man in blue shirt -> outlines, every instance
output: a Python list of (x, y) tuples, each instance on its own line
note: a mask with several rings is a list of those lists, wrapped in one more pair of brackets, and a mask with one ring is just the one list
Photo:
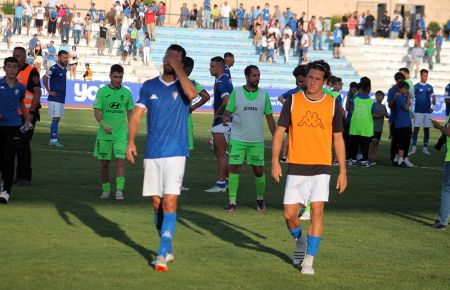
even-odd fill
[(426, 35), (427, 31), (426, 33), (426, 25), (425, 20), (426, 16), (427, 15), (423, 14), (419, 21), (419, 27), (422, 31), (422, 39), (424, 39), (425, 40), (427, 36)]
[(253, 22), (258, 18), (261, 13), (260, 6), (258, 5), (253, 13), (252, 17), (253, 21)]
[(210, 28), (211, 26), (210, 18), (211, 16), (211, 5), (210, 0), (204, 0), (203, 5), (203, 24), (203, 28)]
[(242, 3), (241, 4), (240, 2), (239, 7), (236, 12), (237, 20), (237, 30), (242, 30), (243, 28), (243, 24), (245, 16), (245, 10)]
[(340, 24), (338, 23), (335, 24), (335, 29), (333, 33), (333, 45), (334, 49), (333, 58), (339, 59), (340, 57), (340, 47), (342, 43), (343, 35), (342, 31), (340, 28)]
[(49, 146), (60, 148), (64, 147), (64, 145), (58, 141), (58, 126), (60, 119), (64, 114), (64, 106), (66, 94), (66, 79), (68, 59), (68, 52), (61, 49), (58, 53), (58, 62), (47, 71), (43, 78), (43, 84), (48, 93), (48, 115), (52, 120), (50, 128), (50, 139)]
[[(296, 87), (287, 91), (278, 97), (278, 101), (282, 104), (284, 104), (285, 100), (290, 96), (302, 90), (306, 90), (306, 73), (307, 75), (306, 68), (308, 66), (301, 64), (303, 65), (299, 65), (294, 69), (293, 74), (294, 78), (295, 76), (296, 83)], [(284, 147), (283, 149), (283, 154), (284, 152)]]
[(22, 120), (19, 114), (19, 108), (25, 119), (25, 125), (30, 126), (30, 119), (23, 102), (25, 95), (26, 87), (15, 79), (19, 69), (17, 58), (11, 57), (7, 57), (4, 61), (4, 66), (5, 76), (0, 81), (0, 167), (3, 183), (3, 191), (0, 192), (0, 203), (6, 204), (9, 200), (13, 183), (15, 155), (16, 147), (16, 141), (19, 137), (19, 129), (22, 124)]
[(214, 117), (211, 131), (213, 139), (214, 152), (217, 160), (218, 170), (216, 185), (205, 191), (208, 192), (226, 192), (226, 180), (228, 173), (228, 162), (226, 154), (230, 132), (230, 126), (224, 126), (222, 117), (229, 99), (230, 95), (233, 90), (233, 86), (229, 77), (224, 73), (225, 63), (224, 58), (218, 56), (211, 59), (210, 66), (210, 74), (215, 77), (214, 92), (214, 101), (213, 105), (214, 109)]
[(176, 218), (177, 198), (180, 194), (184, 173), (186, 159), (189, 155), (188, 142), (188, 117), (190, 109), (190, 102), (198, 95), (195, 87), (186, 75), (183, 69), (183, 62), (186, 56), (184, 48), (173, 43), (166, 51), (163, 61), (163, 72), (161, 76), (145, 81), (141, 89), (129, 125), (129, 137), (126, 155), (130, 163), (135, 163), (135, 158), (137, 151), (135, 140), (142, 117), (147, 109), (147, 139), (144, 157), (144, 167), (143, 196), (152, 196), (153, 201), (155, 225), (160, 235), (160, 243), (156, 260), (152, 263), (156, 271), (164, 272), (168, 271), (167, 263), (174, 259), (172, 247), (172, 242), (176, 224)]
[(56, 48), (54, 46), (54, 41), (50, 41), (50, 43), (47, 47), (48, 53), (47, 59), (48, 65), (49, 67), (53, 66), (56, 62), (56, 57), (57, 53), (56, 52)]
[(414, 130), (412, 136), (412, 146), (411, 150), (409, 154), (413, 154), (416, 153), (417, 147), (417, 139), (420, 128), (424, 128), (423, 150), (421, 151), (425, 154), (430, 155), (430, 152), (428, 150), (429, 134), (429, 130), (431, 126), (431, 114), (433, 110), (436, 103), (436, 97), (434, 93), (433, 87), (429, 84), (427, 84), (428, 74), (428, 70), (422, 69), (420, 72), (420, 82), (414, 85), (415, 106), (414, 107)]
[(263, 21), (263, 30), (267, 26), (270, 21), (271, 16), (270, 15), (270, 9), (269, 11), (270, 4), (266, 2), (265, 7), (262, 11)]
[(435, 43), (435, 48), (436, 56), (435, 54), (436, 59), (436, 63), (440, 63), (440, 53), (442, 48), (443, 40), (442, 31), (440, 30), (438, 30), (436, 34)]

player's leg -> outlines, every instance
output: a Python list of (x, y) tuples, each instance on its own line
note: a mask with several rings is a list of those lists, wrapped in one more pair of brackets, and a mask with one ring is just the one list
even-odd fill
[(117, 141), (113, 141), (113, 148), (115, 157), (116, 167), (116, 200), (123, 200), (124, 198), (123, 194), (125, 182), (125, 162), (127, 142), (126, 140), (121, 140)]
[(217, 162), (217, 180), (215, 186), (205, 191), (208, 192), (226, 192), (226, 181), (228, 170), (228, 162), (226, 154), (227, 146), (227, 142), (224, 133), (213, 133), (213, 142), (214, 152)]
[(430, 153), (428, 149), (429, 139), (430, 135), (431, 119), (430, 121), (431, 115), (429, 114), (423, 114), (425, 115), (424, 118), (423, 128), (424, 132), (423, 143), (423, 148), (422, 152), (425, 154), (430, 155)]
[(59, 142), (58, 139), (58, 132), (59, 122), (64, 112), (64, 104), (56, 102), (48, 102), (48, 114), (52, 119), (52, 121), (50, 127), (50, 141), (49, 145), (52, 146), (61, 148), (65, 146)]
[(412, 146), (410, 151), (409, 154), (413, 154), (416, 153), (417, 147), (417, 142), (418, 136), (420, 129), (420, 127), (423, 127), (423, 120), (424, 114), (418, 113), (414, 113), (413, 123), (414, 127), (413, 133), (412, 136)]
[(112, 155), (112, 141), (106, 140), (97, 139), (95, 144), (93, 156), (100, 160), (101, 171), (102, 193), (100, 198), (105, 199), (109, 198), (110, 193), (109, 170), (109, 163), (111, 159)]
[(19, 132), (19, 127), (13, 126), (2, 126), (0, 129), (0, 167), (2, 176), (3, 184), (3, 188), (0, 194), (0, 203), (6, 204), (9, 200), (13, 183), (15, 160), (16, 138), (18, 138)]
[(257, 211), (265, 211), (265, 205), (264, 200), (266, 181), (264, 171), (264, 144), (263, 142), (259, 144), (252, 144), (248, 146), (247, 151), (247, 163), (253, 167), (253, 171), (255, 176), (255, 182), (257, 198)]
[(377, 153), (377, 150), (380, 142), (381, 136), (381, 132), (374, 132), (374, 136), (371, 141), (369, 149), (369, 161), (371, 165), (375, 165)]
[(234, 141), (235, 140), (230, 140), (229, 149), (229, 179), (228, 183), (229, 199), (229, 205), (225, 209), (225, 211), (232, 212), (236, 209), (237, 192), (238, 190), (241, 167), (244, 161), (246, 154), (246, 147), (242, 143)]

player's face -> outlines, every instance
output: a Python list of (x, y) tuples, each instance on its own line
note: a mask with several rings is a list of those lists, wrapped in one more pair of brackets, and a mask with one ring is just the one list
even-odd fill
[(217, 76), (218, 74), (218, 66), (219, 66), (217, 62), (211, 61), (210, 64), (210, 68), (209, 68), (211, 76)]
[(382, 102), (384, 98), (384, 95), (380, 94), (378, 95), (376, 95), (376, 99), (378, 102)]
[(59, 57), (59, 62), (60, 62), (62, 66), (67, 66), (68, 62), (69, 56), (68, 54), (61, 54)]
[(121, 86), (123, 79), (123, 73), (115, 72), (113, 72), (110, 76), (111, 86), (114, 88), (119, 88)]
[(296, 76), (296, 83), (297, 87), (301, 88), (303, 90), (307, 89), (306, 88), (306, 80), (305, 76), (301, 75), (297, 75), (299, 76)]
[(404, 95), (408, 94), (409, 90), (407, 86), (404, 87), (399, 89), (400, 94)]
[(422, 72), (420, 76), (421, 80), (422, 83), (426, 83), (428, 78), (428, 73), (426, 72)]
[(19, 68), (18, 64), (17, 63), (9, 62), (4, 66), (4, 70), (6, 75), (6, 77), (11, 78), (15, 78), (18, 72)]
[(322, 89), (326, 82), (324, 78), (324, 72), (320, 70), (316, 69), (310, 69), (306, 77), (306, 84), (307, 92), (310, 94), (315, 94), (320, 93)]
[(234, 64), (235, 62), (234, 57), (229, 57), (227, 60), (227, 65), (230, 69)]
[(254, 88), (257, 88), (260, 80), (260, 71), (257, 69), (253, 68), (252, 70), (251, 68), (250, 74), (247, 76), (246, 77), (247, 84)]
[(357, 89), (356, 87), (351, 87), (350, 90), (351, 95), (352, 94), (356, 94), (358, 90)]
[(18, 63), (19, 66), (23, 66), (25, 64), (26, 60), (26, 56), (24, 52), (20, 50), (14, 50), (13, 53), (13, 57), (17, 59)]

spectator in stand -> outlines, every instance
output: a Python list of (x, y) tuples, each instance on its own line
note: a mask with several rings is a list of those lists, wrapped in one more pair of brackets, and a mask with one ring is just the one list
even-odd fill
[(422, 48), (415, 43), (415, 45), (413, 49), (411, 51), (411, 62), (410, 71), (412, 72), (415, 66), (415, 78), (417, 78), (420, 67), (421, 62), (424, 57), (424, 52)]
[(147, 30), (147, 31), (151, 37), (152, 41), (156, 41), (155, 29), (156, 19), (156, 12), (151, 8), (153, 7), (149, 6), (145, 14), (145, 23)]
[(299, 56), (300, 59), (303, 59), (302, 51), (300, 47), (300, 45), (303, 34), (302, 26), (300, 22), (297, 22), (296, 30), (294, 32), (294, 56)]
[(342, 32), (342, 46), (345, 46), (345, 38), (349, 33), (348, 24), (348, 20), (346, 16), (343, 16), (341, 19), (341, 26), (340, 28)]
[(99, 35), (98, 48), (97, 53), (98, 51), (98, 55), (104, 55), (105, 45), (106, 47), (106, 40), (108, 32), (108, 28), (106, 26), (104, 22), (101, 22), (99, 26)]
[(130, 45), (131, 51), (129, 52), (133, 55), (133, 59), (136, 60), (137, 60), (137, 52), (136, 47), (138, 36), (138, 32), (135, 26), (135, 24), (136, 23), (132, 22), (128, 31), (128, 33), (130, 36)]
[(198, 13), (197, 4), (194, 3), (192, 8), (189, 14), (188, 27), (191, 28), (196, 28), (197, 19), (198, 17)]
[(242, 3), (241, 4), (240, 2), (239, 7), (236, 12), (237, 24), (237, 30), (241, 30), (243, 29), (243, 25), (245, 16), (245, 10)]
[(62, 16), (60, 24), (61, 36), (61, 43), (63, 40), (67, 40), (68, 43), (69, 41), (69, 34), (71, 26), (72, 18), (71, 20), (71, 15), (68, 9), (67, 9), (66, 13)]
[(390, 37), (393, 39), (398, 39), (399, 37), (401, 26), (401, 21), (400, 23), (399, 19), (397, 15), (393, 17), (395, 18), (394, 19), (391, 23), (391, 33)]
[(229, 30), (230, 28), (230, 13), (232, 12), (232, 8), (229, 6), (227, 1), (224, 1), (224, 3), (221, 7), (222, 26), (222, 29), (225, 30)]
[(110, 55), (112, 54), (113, 46), (114, 48), (114, 43), (116, 39), (117, 32), (116, 28), (114, 24), (113, 24), (106, 27), (108, 28), (107, 35), (108, 51), (108, 55)]
[(55, 8), (51, 8), (49, 12), (48, 25), (48, 30), (47, 28), (48, 35), (54, 37), (56, 32), (57, 18), (58, 13), (57, 12), (57, 7), (53, 7)]
[(348, 19), (348, 27), (350, 36), (355, 36), (356, 32), (355, 34), (356, 27), (358, 23), (358, 18), (357, 11), (355, 11)]
[(34, 48), (33, 53), (34, 51), (34, 66), (39, 73), (40, 71), (40, 69), (43, 62), (43, 52), (42, 47), (40, 42), (38, 41), (35, 47)]
[(302, 16), (299, 18), (298, 23), (299, 21), (302, 26), (303, 28), (304, 26), (304, 22), (305, 22), (304, 20), (306, 16), (306, 12), (302, 12)]
[(203, 3), (203, 21), (202, 26), (204, 29), (208, 29), (211, 28), (211, 1), (209, 0), (204, 0)]
[(214, 4), (214, 7), (212, 11), (211, 12), (211, 16), (213, 20), (213, 29), (220, 29), (221, 21), (220, 14), (220, 10), (217, 4)]
[(91, 2), (91, 6), (88, 12), (91, 16), (94, 21), (97, 21), (99, 17), (99, 15), (95, 7), (95, 3)]
[(307, 64), (309, 59), (308, 58), (308, 54), (307, 56), (309, 46), (311, 42), (307, 33), (303, 30), (302, 31), (302, 36), (300, 44), (300, 47), (302, 51), (301, 55), (303, 56), (300, 58), (299, 59), (299, 64)]
[(338, 59), (340, 58), (340, 49), (342, 42), (343, 34), (341, 29), (340, 28), (340, 24), (336, 22), (335, 27), (333, 34), (333, 58)]
[(442, 48), (443, 40), (442, 31), (443, 30), (439, 29), (436, 34), (435, 45), (436, 59), (436, 63), (439, 64), (440, 62), (440, 53)]
[(323, 50), (322, 47), (322, 34), (323, 28), (322, 21), (323, 23), (323, 18), (321, 15), (318, 20), (316, 20), (315, 24), (314, 43), (314, 50)]
[(382, 35), (384, 38), (388, 38), (389, 36), (389, 28), (391, 24), (391, 20), (389, 14), (388, 16), (388, 11), (384, 11), (383, 18), (382, 16), (381, 23), (381, 31)]
[(284, 31), (286, 25), (286, 21), (285, 12), (282, 12), (280, 18), (279, 16), (278, 21), (280, 28), (281, 31)]
[(166, 11), (166, 6), (165, 2), (160, 2), (159, 6), (158, 15), (158, 25), (160, 26), (164, 26)]
[(268, 59), (268, 63), (274, 63), (274, 53), (275, 49), (276, 37), (275, 33), (274, 33), (269, 34), (267, 41)]
[(11, 49), (11, 38), (13, 34), (13, 25), (11, 20), (8, 16), (5, 29), (5, 41), (6, 39), (8, 49)]
[(310, 41), (313, 41), (314, 37), (314, 36), (316, 32), (315, 24), (316, 20), (315, 16), (312, 16), (309, 22), (308, 21), (307, 29), (308, 39), (309, 37)]
[(371, 45), (371, 40), (373, 36), (373, 29), (375, 21), (375, 19), (373, 15), (371, 15), (369, 10), (367, 11), (367, 15), (365, 18), (364, 28), (365, 44), (370, 45)]
[(85, 66), (86, 71), (83, 75), (84, 82), (85, 81), (92, 81), (93, 77), (93, 74), (89, 63), (86, 63)]
[(29, 48), (30, 50), (34, 50), (34, 49), (39, 41), (38, 36), (37, 34), (34, 34), (32, 39), (29, 42)]
[(429, 70), (433, 70), (433, 57), (435, 49), (435, 45), (434, 36), (430, 34), (426, 42), (425, 49), (425, 56), (426, 60), (428, 63)]
[(145, 65), (149, 65), (149, 64), (151, 49), (152, 42), (148, 33), (146, 33), (145, 36), (143, 46), (143, 61)]
[(400, 14), (399, 13), (397, 10), (394, 10), (393, 14), (394, 20), (397, 16), (397, 19), (400, 23), (400, 32), (403, 28), (403, 16)]
[(57, 53), (56, 49), (54, 46), (54, 41), (50, 41), (50, 43), (51, 44), (47, 45), (47, 52), (48, 50), (47, 57), (47, 69), (48, 69), (56, 63), (56, 59)]
[(419, 28), (414, 36), (414, 40), (416, 45), (421, 46), (421, 40), (422, 30)]
[(3, 34), (3, 17), (1, 13), (0, 16), (0, 35)]
[(358, 36), (364, 36), (365, 19), (366, 17), (364, 11), (363, 13), (359, 15), (358, 19), (358, 23), (357, 27), (358, 31)]
[(69, 67), (70, 69), (69, 74), (70, 72), (69, 76), (72, 80), (76, 78), (76, 74), (78, 61), (78, 57), (77, 48), (76, 46), (72, 46), (72, 48), (70, 52), (69, 53)]
[(259, 4), (254, 11), (252, 16), (253, 22), (254, 23), (259, 17), (260, 15), (261, 17), (261, 28), (263, 25), (261, 12)]
[(92, 30), (92, 20), (90, 14), (86, 14), (84, 21), (84, 30), (86, 42), (86, 46), (89, 47), (90, 47), (90, 41)]
[(180, 16), (178, 22), (180, 25), (180, 27), (187, 27), (187, 23), (189, 16), (189, 10), (186, 3), (183, 3), (181, 8), (180, 9)]
[(253, 22), (254, 26), (253, 28), (254, 34), (253, 44), (256, 46), (259, 46), (259, 43), (262, 38), (262, 33), (263, 31), (262, 26), (263, 22), (262, 19), (262, 15), (261, 15)]
[(77, 16), (72, 19), (73, 29), (74, 44), (77, 45), (79, 44), (81, 38), (81, 34), (83, 26), (84, 21), (83, 20), (80, 12), (77, 12)]
[(24, 9), (23, 14), (23, 26), (25, 26), (27, 30), (27, 35), (29, 35), (30, 27), (32, 19), (33, 13), (34, 15), (34, 10), (31, 4), (31, 0), (27, 0), (25, 4), (23, 5)]
[(271, 19), (270, 14), (270, 9), (269, 11), (270, 5), (269, 3), (266, 3), (264, 8), (261, 13), (263, 18), (263, 29), (265, 29), (269, 23), (270, 19)]
[(282, 41), (283, 42), (284, 58), (284, 63), (287, 64), (289, 63), (289, 56), (291, 45), (291, 38), (289, 34), (288, 33), (284, 33)]
[(66, 13), (66, 9), (65, 9), (63, 4), (61, 4), (57, 9), (58, 12), (57, 21), (58, 30), (60, 34), (62, 33), (61, 26), (61, 24), (60, 26), (62, 18)]
[(36, 7), (35, 12), (36, 17), (35, 21), (35, 25), (37, 29), (38, 34), (41, 36), (43, 35), (42, 32), (44, 19), (45, 17), (45, 9), (46, 8), (42, 7), (42, 1), (39, 1), (38, 3), (38, 7)]
[(265, 64), (268, 53), (268, 37), (266, 32), (265, 30), (262, 34), (261, 41), (261, 49), (260, 62)]
[(13, 21), (14, 28), (13, 29), (13, 34), (17, 34), (15, 33), (21, 34), (22, 20), (24, 11), (24, 7), (21, 0), (18, 0), (18, 2), (15, 8), (15, 13)]
[(420, 28), (422, 33), (421, 36), (422, 39), (425, 40), (427, 39), (426, 30), (426, 22), (425, 20), (426, 16), (424, 13), (419, 20), (419, 28)]
[[(139, 13), (138, 11), (139, 18), (143, 21), (145, 17), (145, 13), (147, 9), (147, 6), (144, 0), (141, 0), (141, 3), (140, 1), (138, 9)], [(154, 2), (154, 0), (152, 3), (153, 6)]]

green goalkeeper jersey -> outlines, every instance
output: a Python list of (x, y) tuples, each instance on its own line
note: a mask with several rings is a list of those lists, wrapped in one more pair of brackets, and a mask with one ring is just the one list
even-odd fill
[(104, 123), (111, 128), (112, 134), (106, 134), (102, 126), (100, 126), (97, 135), (97, 139), (108, 140), (127, 140), (128, 133), (127, 120), (127, 111), (132, 111), (134, 106), (132, 96), (130, 90), (122, 86), (117, 89), (111, 88), (108, 84), (97, 91), (96, 98), (93, 108), (100, 110)]

